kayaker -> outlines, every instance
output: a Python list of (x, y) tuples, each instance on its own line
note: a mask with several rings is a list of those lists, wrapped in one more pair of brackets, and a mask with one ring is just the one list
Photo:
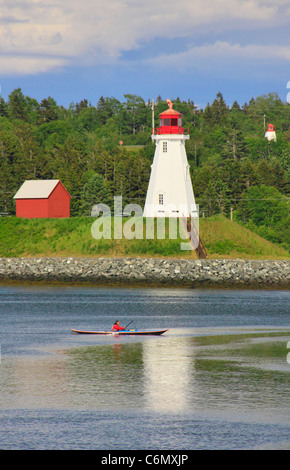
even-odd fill
[(113, 323), (112, 331), (120, 331), (126, 329), (122, 327), (121, 327), (119, 323), (120, 323), (119, 320), (116, 320), (114, 324)]

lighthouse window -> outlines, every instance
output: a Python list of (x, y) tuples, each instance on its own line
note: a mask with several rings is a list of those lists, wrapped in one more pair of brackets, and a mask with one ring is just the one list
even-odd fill
[(162, 125), (166, 126), (170, 126), (170, 119), (168, 118), (166, 118), (162, 121), (164, 121), (164, 124)]
[(171, 125), (173, 126), (177, 126), (177, 122), (178, 122), (177, 118), (172, 118), (171, 121)]
[(159, 194), (159, 204), (162, 205), (163, 205), (164, 200), (163, 199), (163, 194)]
[(163, 153), (166, 153), (167, 151), (167, 142), (163, 142)]

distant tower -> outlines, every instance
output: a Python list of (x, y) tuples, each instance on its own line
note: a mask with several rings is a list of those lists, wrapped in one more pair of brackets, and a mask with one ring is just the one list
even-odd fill
[(156, 144), (154, 159), (151, 168), (151, 172), (144, 209), (144, 217), (198, 217), (197, 209), (194, 197), (185, 147), (185, 141), (189, 139), (189, 134), (185, 135), (182, 125), (182, 114), (173, 109), (173, 103), (169, 100), (167, 101), (169, 108), (160, 115), (160, 126), (156, 130), (152, 129), (152, 140), (155, 140)]
[(276, 143), (276, 134), (274, 130), (274, 126), (272, 124), (268, 124), (267, 130), (265, 134), (265, 138), (266, 137), (268, 141), (272, 141), (273, 139)]

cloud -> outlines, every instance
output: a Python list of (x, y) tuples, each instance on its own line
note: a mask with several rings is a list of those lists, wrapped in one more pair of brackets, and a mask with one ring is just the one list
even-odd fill
[[(143, 45), (159, 37), (170, 39), (179, 38), (191, 38), (208, 30), (213, 31), (229, 30), (237, 28), (242, 30), (251, 26), (272, 27), (284, 24), (288, 18), (289, 0), (178, 0), (167, 0), (165, 4), (163, 0), (111, 0), (107, 2), (100, 0), (30, 0), (0, 0), (0, 75), (10, 74), (37, 73), (67, 64), (84, 66), (95, 63), (104, 64), (120, 60), (124, 51), (136, 50)], [(203, 46), (203, 54), (215, 49), (229, 54), (236, 49), (239, 54), (247, 51), (234, 45), (229, 46), (216, 43), (211, 46)], [(192, 53), (199, 54), (196, 47), (184, 52), (185, 56)]]
[(214, 62), (222, 60), (224, 61), (228, 60), (233, 61), (232, 63), (243, 60), (250, 60), (259, 61), (281, 59), (285, 61), (290, 61), (290, 48), (287, 46), (274, 46), (250, 44), (243, 46), (237, 43), (235, 45), (225, 41), (217, 41), (212, 44), (206, 44), (199, 46), (193, 46), (182, 52), (173, 54), (164, 54), (148, 60), (146, 62), (151, 65), (183, 67), (190, 67), (197, 60), (204, 63), (213, 60)]
[(51, 57), (46, 58), (44, 57), (23, 56), (9, 55), (0, 56), (0, 71), (5, 71), (5, 75), (17, 75), (21, 74), (26, 75), (32, 75), (36, 73), (45, 72), (50, 71), (50, 70), (68, 65), (67, 61), (63, 59), (59, 59)]

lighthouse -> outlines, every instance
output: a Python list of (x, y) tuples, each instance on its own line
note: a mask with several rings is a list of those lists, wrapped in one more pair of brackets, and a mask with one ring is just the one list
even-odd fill
[(185, 144), (189, 137), (182, 126), (182, 114), (175, 110), (171, 101), (167, 99), (168, 109), (159, 115), (160, 119), (159, 127), (156, 130), (152, 128), (152, 140), (156, 142), (155, 151), (146, 198), (143, 217), (198, 217), (198, 214), (193, 191), (190, 175), (189, 166), (186, 153)]
[(275, 133), (273, 124), (268, 124), (266, 134), (265, 132), (265, 137), (266, 137), (268, 141), (272, 141), (272, 140), (276, 142), (276, 131)]

